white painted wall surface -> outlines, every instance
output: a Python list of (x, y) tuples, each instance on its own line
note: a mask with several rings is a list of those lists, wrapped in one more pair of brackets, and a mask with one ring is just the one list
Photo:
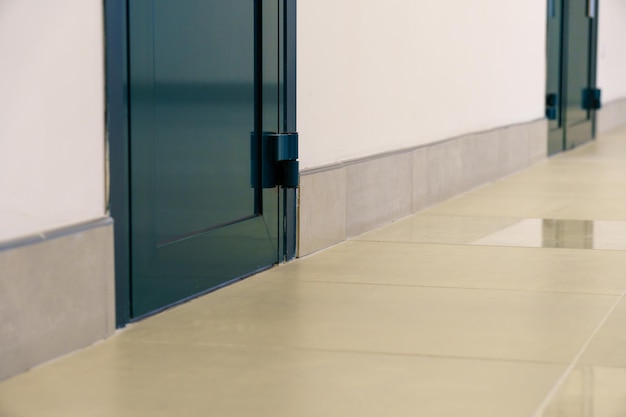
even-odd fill
[(405, 0), (299, 0), (298, 5), (298, 129), (301, 136), (300, 155), (302, 169), (316, 167), (358, 157), (430, 143), (464, 134), (543, 118), (545, 86), (546, 1), (456, 0), (425, 1)]
[(0, 129), (0, 241), (14, 238), (100, 217), (104, 212), (104, 70), (102, 0), (0, 0)]
[(598, 52), (597, 83), (602, 90), (602, 101), (606, 103), (620, 99), (626, 99), (626, 0), (600, 0), (599, 7)]

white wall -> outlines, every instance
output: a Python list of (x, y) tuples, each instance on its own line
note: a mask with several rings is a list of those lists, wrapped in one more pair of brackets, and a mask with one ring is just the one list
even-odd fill
[(301, 167), (305, 169), (372, 154), (424, 144), (472, 132), (543, 118), (545, 86), (546, 1), (456, 0), (425, 1), (405, 0), (299, 0), (298, 8), (298, 127), (301, 137)]
[(104, 214), (104, 138), (103, 23), (102, 0), (0, 0), (0, 129), (0, 241), (50, 229), (99, 217)]
[(616, 100), (626, 98), (626, 0), (601, 0), (599, 6), (598, 63), (597, 84), (602, 90), (602, 100), (606, 103)]

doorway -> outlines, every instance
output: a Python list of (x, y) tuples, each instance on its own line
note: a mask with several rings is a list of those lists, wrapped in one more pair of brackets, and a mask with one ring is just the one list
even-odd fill
[(547, 80), (546, 115), (549, 120), (549, 133), (548, 154), (550, 155), (573, 148), (594, 138), (595, 111), (600, 108), (600, 93), (596, 86), (597, 13), (598, 7), (597, 0), (548, 0), (547, 47)]
[[(235, 281), (290, 258), (295, 254), (295, 188), (297, 184), (297, 136), (295, 132), (295, 23), (295, 0), (234, 1), (230, 0), (135, 0), (131, 1), (107, 0), (107, 120), (111, 158), (111, 212), (116, 222), (116, 289), (118, 326)], [(276, 154), (284, 155), (285, 142), (289, 161), (278, 160)]]

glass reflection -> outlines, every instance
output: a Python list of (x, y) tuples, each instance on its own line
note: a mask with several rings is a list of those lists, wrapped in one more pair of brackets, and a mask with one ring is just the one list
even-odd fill
[(576, 220), (546, 219), (523, 219), (516, 223), (472, 242), (477, 245), (534, 247), (553, 248), (584, 249), (615, 250), (626, 250), (626, 222), (606, 221)]

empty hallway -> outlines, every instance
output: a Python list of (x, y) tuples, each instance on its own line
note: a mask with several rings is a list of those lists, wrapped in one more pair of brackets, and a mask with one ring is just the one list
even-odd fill
[(0, 383), (0, 417), (138, 416), (409, 416), (606, 417), (626, 414), (626, 211), (626, 128), (601, 135), (597, 141), (540, 163), (524, 171), (462, 195), (318, 253), (275, 268), (132, 325), (103, 342), (38, 367)]

